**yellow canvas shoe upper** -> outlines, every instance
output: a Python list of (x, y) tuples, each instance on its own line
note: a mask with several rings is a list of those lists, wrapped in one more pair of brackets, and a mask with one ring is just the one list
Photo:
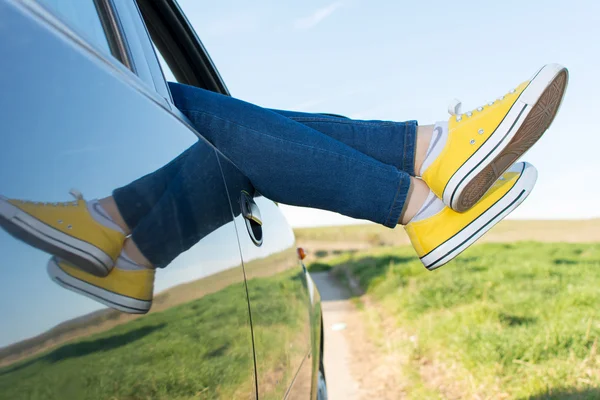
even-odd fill
[(485, 212), (514, 187), (519, 178), (520, 173), (516, 172), (505, 172), (502, 176), (476, 205), (465, 213), (458, 213), (445, 206), (442, 211), (428, 218), (407, 224), (405, 229), (419, 257), (423, 257), (453, 237)]
[(443, 198), (444, 189), (453, 175), (491, 136), (530, 82), (526, 81), (510, 92), (496, 101), (461, 115), (450, 117), (448, 125), (448, 135), (446, 143), (440, 154), (427, 168), (422, 175), (423, 179), (431, 189), (439, 198)]
[(14, 199), (8, 199), (8, 202), (30, 216), (42, 222), (50, 227), (74, 238), (90, 244), (101, 250), (109, 256), (113, 261), (117, 258), (121, 251), (125, 237), (124, 233), (105, 226), (97, 222), (90, 214), (87, 208), (87, 204), (80, 194), (74, 192), (76, 200), (71, 202), (49, 203), (33, 202)]
[(120, 296), (143, 301), (152, 301), (153, 297), (153, 290), (155, 274), (155, 270), (147, 268), (136, 270), (128, 270), (122, 269), (117, 266), (114, 267), (108, 276), (104, 277), (97, 277), (82, 270), (63, 261), (58, 261), (57, 263), (60, 269), (71, 277), (88, 284)]

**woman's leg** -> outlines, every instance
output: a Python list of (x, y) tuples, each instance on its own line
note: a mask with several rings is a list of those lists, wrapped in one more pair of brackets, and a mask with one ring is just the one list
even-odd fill
[[(345, 144), (383, 163), (392, 165), (414, 177), (415, 167), (423, 159), (430, 138), (431, 126), (417, 127), (416, 121), (399, 122), (385, 121), (364, 121), (326, 115), (278, 110), (271, 110), (292, 120), (309, 127)], [(143, 217), (151, 211), (182, 166), (193, 147), (163, 167), (113, 192), (113, 196), (100, 200), (102, 206), (128, 231), (134, 228)], [(175, 97), (178, 92), (175, 87), (180, 85), (171, 83)]]
[[(177, 106), (190, 120), (199, 133), (212, 143), (248, 177), (259, 192), (273, 200), (287, 204), (317, 208), (338, 212), (352, 217), (370, 220), (392, 228), (397, 224), (404, 207), (410, 186), (410, 175), (394, 166), (383, 163), (356, 150), (322, 133), (272, 111), (232, 98), (185, 85), (170, 85)], [(409, 151), (409, 158), (413, 159), (415, 151)], [(405, 149), (397, 149), (401, 153)]]
[[(178, 188), (182, 181), (198, 175), (195, 160), (204, 158), (198, 154), (205, 143), (199, 142), (174, 160), (160, 169), (114, 191), (113, 196), (100, 201), (101, 205), (126, 232), (134, 230), (146, 215), (153, 214), (145, 222), (146, 227), (139, 228), (135, 236), (143, 249), (138, 249), (131, 240), (127, 240), (125, 248), (128, 254), (141, 263), (151, 263), (158, 266), (164, 266), (175, 256), (197, 242), (206, 232), (199, 226), (198, 232), (188, 232), (184, 237), (169, 232), (169, 221), (180, 221), (173, 226), (190, 226), (189, 221), (193, 220), (194, 210), (186, 210), (181, 219), (176, 216), (184, 210), (170, 206), (193, 197), (192, 184), (184, 190)], [(286, 111), (274, 111), (278, 114), (315, 130), (361, 151), (375, 156), (390, 164), (406, 169), (410, 174), (414, 173), (416, 122), (399, 123), (384, 121), (355, 121), (346, 118)], [(415, 180), (413, 197), (417, 200), (407, 205), (405, 215), (414, 215), (429, 192), (422, 182)], [(148, 238), (138, 237), (139, 232), (155, 232), (149, 225), (160, 226), (165, 238), (178, 238), (172, 246), (163, 240), (159, 242), (165, 246), (157, 246), (155, 242), (161, 238), (148, 234)], [(177, 84), (172, 84), (174, 98), (178, 100)], [(149, 262), (142, 254), (148, 254)], [(179, 201), (175, 201), (176, 196), (182, 197)], [(217, 228), (209, 224), (203, 226)], [(188, 88), (192, 90), (200, 90), (195, 88)], [(199, 209), (201, 203), (197, 201)]]
[[(359, 218), (369, 219), (393, 228), (399, 221), (403, 209), (406, 218), (416, 213), (428, 194), (428, 188), (420, 181), (413, 181), (412, 202), (406, 202), (411, 185), (410, 176), (391, 165), (384, 164), (332, 138), (334, 135), (372, 154), (379, 148), (385, 160), (414, 172), (414, 156), (416, 123), (400, 123), (367, 121), (341, 122), (336, 118), (321, 118), (315, 115), (309, 123), (306, 113), (300, 116), (304, 124), (282, 115), (244, 102), (188, 86), (172, 85), (173, 94), (179, 108), (188, 115), (197, 130), (220, 148), (243, 172), (260, 192), (273, 200), (285, 203), (331, 210)], [(140, 263), (163, 267), (207, 234), (227, 221), (225, 213), (213, 213), (219, 202), (211, 198), (207, 176), (219, 177), (219, 173), (206, 171), (217, 164), (206, 161), (211, 158), (210, 149), (203, 141), (199, 141), (178, 158), (159, 170), (115, 191), (113, 197), (100, 202), (118, 222), (120, 213), (127, 226), (132, 228), (132, 235), (125, 245), (126, 252)], [(207, 103), (213, 106), (209, 120), (199, 120), (196, 112), (209, 110)], [(240, 158), (223, 146), (238, 143), (233, 150), (240, 152)], [(378, 137), (372, 142), (361, 140), (360, 136)], [(309, 127), (313, 123), (329, 135)], [(391, 144), (400, 147), (397, 151), (390, 150)], [(224, 143), (219, 138), (228, 138)]]

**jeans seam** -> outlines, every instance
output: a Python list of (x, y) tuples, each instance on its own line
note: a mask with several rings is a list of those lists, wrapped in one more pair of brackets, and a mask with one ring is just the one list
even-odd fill
[[(384, 167), (373, 164), (369, 164), (359, 160), (354, 159), (342, 154), (333, 152), (317, 147), (307, 145), (287, 139), (280, 138), (257, 130), (233, 121), (224, 119), (211, 113), (208, 113), (204, 111), (197, 110), (179, 109), (183, 112), (206, 115), (219, 120), (233, 124), (251, 131), (285, 143), (290, 143), (328, 154), (330, 154), (342, 157), (347, 160), (354, 162), (383, 171), (388, 171)], [(380, 162), (366, 154), (363, 156), (371, 158), (376, 162)], [(397, 169), (390, 165), (382, 163), (383, 165)], [(342, 143), (344, 145), (352, 149), (352, 148)], [(358, 150), (353, 149), (353, 150), (358, 152)]]

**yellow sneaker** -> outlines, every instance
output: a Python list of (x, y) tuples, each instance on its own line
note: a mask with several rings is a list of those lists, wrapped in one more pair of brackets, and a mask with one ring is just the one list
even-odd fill
[(446, 205), (456, 211), (463, 212), (474, 206), (501, 175), (513, 164), (540, 138), (550, 125), (556, 115), (564, 95), (568, 81), (568, 70), (562, 66), (557, 64), (550, 64), (543, 67), (532, 79), (521, 84), (514, 90), (495, 101), (464, 114), (460, 114), (460, 101), (450, 107), (449, 112), (454, 115), (449, 120), (446, 142), (439, 155), (422, 172), (422, 178), (436, 195), (441, 198)]
[(14, 199), (8, 199), (0, 196), (0, 225), (8, 232), (17, 238), (33, 246), (49, 253), (60, 257), (90, 273), (99, 276), (105, 276), (109, 273), (122, 249), (125, 236), (122, 232), (107, 227), (97, 222), (89, 213), (86, 202), (78, 192), (71, 192), (76, 198), (74, 202), (51, 203), (32, 202)]
[(435, 199), (441, 204), (440, 211), (420, 218), (419, 214), (410, 222), (405, 227), (412, 244), (425, 267), (430, 270), (437, 269), (457, 256), (482, 236), (490, 229), (520, 205), (530, 193), (534, 186), (537, 179), (537, 170), (530, 164), (521, 162), (515, 164), (502, 175), (480, 201), (467, 212), (459, 213), (442, 205), (440, 199)]
[(47, 271), (52, 280), (64, 288), (86, 296), (110, 307), (124, 312), (136, 314), (143, 314), (148, 312), (152, 305), (155, 270), (146, 268), (133, 270), (122, 269), (116, 265), (107, 277), (98, 277), (90, 274), (56, 257), (52, 257), (47, 266)]

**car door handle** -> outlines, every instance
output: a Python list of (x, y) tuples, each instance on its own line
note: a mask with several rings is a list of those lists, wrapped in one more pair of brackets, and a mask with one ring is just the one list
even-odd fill
[(262, 225), (263, 225), (261, 213), (257, 205), (250, 194), (246, 191), (242, 191), (240, 201), (242, 216), (244, 217), (249, 236), (256, 246), (261, 246), (263, 239)]
[(252, 221), (262, 227), (262, 219), (259, 208), (254, 201), (247, 192), (242, 191), (242, 202), (241, 202), (243, 217), (247, 220)]

